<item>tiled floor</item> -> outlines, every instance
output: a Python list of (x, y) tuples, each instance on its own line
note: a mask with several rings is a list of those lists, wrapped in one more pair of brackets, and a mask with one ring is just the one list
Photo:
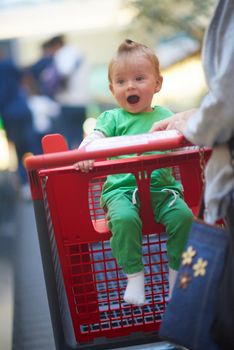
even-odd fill
[(10, 257), (12, 240), (10, 237), (6, 237), (3, 233), (3, 228), (2, 226), (0, 237), (0, 311), (0, 349), (8, 350), (12, 350), (12, 338), (13, 316), (13, 297), (14, 299), (13, 290), (13, 285), (14, 279), (12, 262)]
[(16, 230), (14, 217), (15, 219), (15, 193), (11, 184), (10, 175), (6, 172), (0, 171), (0, 349), (8, 350), (12, 349), (13, 316), (14, 306), (13, 307), (14, 294), (14, 273), (13, 264), (14, 246)]

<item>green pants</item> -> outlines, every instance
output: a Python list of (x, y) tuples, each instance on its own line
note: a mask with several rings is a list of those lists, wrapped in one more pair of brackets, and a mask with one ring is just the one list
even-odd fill
[[(125, 192), (116, 190), (118, 191), (113, 191), (113, 196), (108, 198), (106, 203), (108, 226), (112, 233), (112, 237), (110, 242), (113, 255), (116, 259), (119, 266), (122, 267), (124, 272), (130, 274), (143, 270), (142, 253), (142, 223), (139, 214), (139, 199), (135, 205), (132, 202), (132, 191)], [(193, 215), (191, 211), (179, 194), (175, 196), (170, 192), (165, 192), (160, 191), (151, 193), (152, 206), (154, 214), (155, 220), (163, 224), (166, 228), (166, 232), (168, 233), (167, 250), (169, 262), (169, 266), (174, 270), (178, 270), (180, 263), (182, 252), (187, 241), (188, 235), (193, 219)], [(175, 199), (173, 204), (171, 202)]]

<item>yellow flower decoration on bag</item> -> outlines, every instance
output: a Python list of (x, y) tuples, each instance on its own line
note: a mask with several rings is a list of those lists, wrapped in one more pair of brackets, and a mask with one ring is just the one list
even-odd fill
[(182, 254), (182, 265), (190, 265), (192, 262), (193, 257), (196, 255), (196, 250), (191, 246), (189, 246), (186, 251)]
[(199, 258), (196, 264), (193, 265), (194, 275), (196, 277), (200, 276), (204, 276), (206, 273), (206, 269), (205, 269), (208, 264), (208, 262), (207, 261), (202, 259), (203, 258)]

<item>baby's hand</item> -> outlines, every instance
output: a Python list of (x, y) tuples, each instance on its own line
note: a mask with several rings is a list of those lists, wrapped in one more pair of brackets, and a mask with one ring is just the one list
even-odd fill
[(80, 161), (78, 162), (74, 165), (76, 169), (78, 169), (82, 172), (87, 173), (91, 170), (93, 169), (94, 160), (83, 160), (85, 161)]

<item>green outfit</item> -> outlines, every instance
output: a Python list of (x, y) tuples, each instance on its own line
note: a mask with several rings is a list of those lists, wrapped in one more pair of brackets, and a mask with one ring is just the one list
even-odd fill
[[(107, 211), (108, 225), (112, 233), (111, 244), (112, 252), (118, 263), (123, 269), (125, 273), (131, 274), (143, 270), (142, 255), (142, 224), (139, 214), (139, 202), (138, 195), (134, 196), (136, 189), (136, 181), (133, 174), (119, 174), (109, 175), (104, 185), (101, 200), (101, 204)], [(152, 207), (154, 212), (155, 220), (165, 225), (168, 235), (167, 248), (169, 260), (169, 266), (176, 271), (179, 267), (182, 252), (186, 243), (189, 230), (192, 222), (193, 216), (191, 211), (183, 200), (182, 187), (180, 183), (176, 181), (170, 168), (162, 168), (152, 172), (150, 188)], [(104, 112), (98, 117), (95, 130), (100, 131), (108, 137), (126, 135), (135, 135), (148, 132), (151, 128), (154, 122), (164, 119), (172, 115), (171, 111), (163, 107), (155, 106), (152, 112), (136, 114), (132, 114), (120, 108), (118, 108)], [(114, 158), (125, 158), (130, 156), (120, 156)], [(164, 152), (149, 152), (146, 154), (159, 153)], [(133, 197), (136, 199), (135, 203)]]

